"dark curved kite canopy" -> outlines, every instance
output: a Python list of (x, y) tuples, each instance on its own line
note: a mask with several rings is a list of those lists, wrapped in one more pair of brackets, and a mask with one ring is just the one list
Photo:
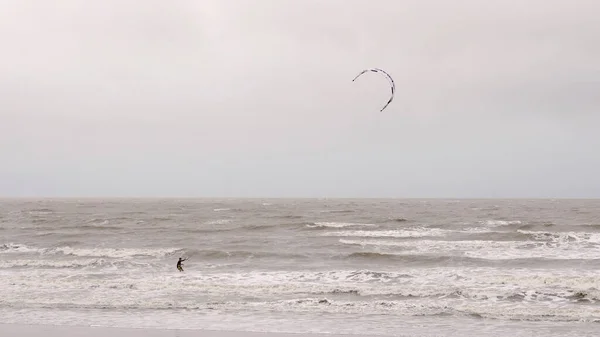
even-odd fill
[(388, 101), (383, 107), (380, 111), (383, 111), (393, 100), (395, 92), (395, 83), (393, 79), (390, 74), (389, 74), (385, 71), (379, 68), (369, 68), (371, 69), (366, 69), (360, 72), (353, 80), (353, 82), (359, 77), (365, 73), (368, 72), (382, 73), (388, 80), (391, 86), (391, 96)]

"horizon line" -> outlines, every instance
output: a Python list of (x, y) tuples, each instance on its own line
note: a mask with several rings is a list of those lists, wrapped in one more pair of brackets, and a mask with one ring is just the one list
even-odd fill
[(70, 196), (53, 196), (49, 195), (29, 196), (6, 196), (0, 195), (0, 200), (13, 199), (288, 199), (311, 199), (315, 200), (324, 199), (336, 199), (340, 200), (345, 199), (382, 200), (599, 200), (600, 197), (537, 197), (533, 196), (527, 197), (458, 197), (443, 196), (437, 197), (384, 196), (377, 197), (373, 196), (366, 196), (362, 197), (358, 196), (176, 196), (172, 195), (158, 196), (138, 196), (128, 195), (130, 196), (107, 195), (89, 196), (91, 195), (81, 196), (74, 195)]

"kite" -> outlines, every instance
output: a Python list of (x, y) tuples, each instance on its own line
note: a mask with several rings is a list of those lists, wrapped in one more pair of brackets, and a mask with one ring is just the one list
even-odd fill
[(371, 72), (377, 72), (383, 74), (388, 80), (391, 86), (391, 96), (388, 101), (383, 107), (380, 111), (383, 111), (392, 101), (394, 97), (395, 89), (395, 84), (393, 79), (388, 73), (381, 69), (377, 68), (369, 68), (371, 69), (366, 69), (360, 72), (353, 80), (353, 82), (359, 77), (363, 74), (370, 71)]

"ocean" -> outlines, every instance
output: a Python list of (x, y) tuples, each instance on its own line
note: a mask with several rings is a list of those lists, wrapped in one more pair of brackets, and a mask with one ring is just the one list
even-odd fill
[[(192, 329), (408, 336), (600, 336), (600, 200), (281, 199), (1, 199), (0, 204), (0, 323), (119, 327), (158, 329)], [(175, 268), (179, 257), (186, 257), (182, 273)]]

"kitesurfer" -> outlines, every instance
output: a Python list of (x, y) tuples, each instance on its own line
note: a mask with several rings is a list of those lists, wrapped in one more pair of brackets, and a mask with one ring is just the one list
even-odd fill
[(183, 272), (183, 266), (182, 262), (187, 260), (187, 258), (185, 259), (183, 259), (180, 257), (177, 263), (177, 269), (181, 272)]

